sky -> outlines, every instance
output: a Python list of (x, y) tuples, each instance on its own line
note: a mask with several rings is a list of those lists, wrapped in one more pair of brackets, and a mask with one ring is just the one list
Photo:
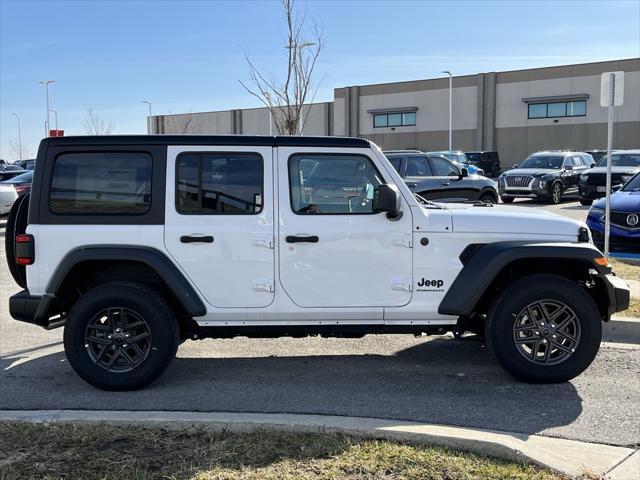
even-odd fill
[[(55, 80), (49, 87), (50, 107), (58, 112), (58, 127), (68, 135), (86, 133), (83, 124), (89, 110), (115, 126), (113, 133), (146, 133), (147, 100), (152, 102), (153, 115), (256, 107), (261, 105), (238, 82), (248, 80), (245, 51), (258, 66), (278, 77), (286, 66), (285, 27), (281, 5), (276, 1), (230, 1), (90, 0), (60, 1), (0, 0), (0, 158), (15, 161), (18, 132), (16, 112), (22, 120), (23, 153), (34, 156), (43, 134), (46, 111), (44, 87), (37, 82), (46, 79)], [(640, 57), (640, 1), (400, 1), (298, 0), (298, 7), (323, 25), (326, 44), (318, 62), (316, 78), (319, 86), (315, 101), (331, 101), (335, 87), (439, 77), (442, 70), (451, 70), (456, 75)]]

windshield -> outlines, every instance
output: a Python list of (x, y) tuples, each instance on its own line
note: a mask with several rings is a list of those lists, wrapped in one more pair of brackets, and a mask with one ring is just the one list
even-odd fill
[(520, 164), (519, 168), (551, 169), (557, 169), (561, 168), (564, 158), (563, 156), (553, 155), (536, 155), (528, 158)]
[[(631, 167), (636, 167), (640, 166), (640, 153), (628, 154), (618, 153), (616, 154), (612, 154), (612, 166), (618, 166), (622, 167), (626, 166)], [(597, 165), (599, 167), (607, 167), (607, 159), (605, 154), (598, 162)]]
[(479, 153), (466, 153), (465, 155), (469, 162), (479, 162), (481, 159), (481, 154)]
[(622, 190), (625, 191), (640, 191), (640, 174), (636, 174), (632, 179), (627, 182)]

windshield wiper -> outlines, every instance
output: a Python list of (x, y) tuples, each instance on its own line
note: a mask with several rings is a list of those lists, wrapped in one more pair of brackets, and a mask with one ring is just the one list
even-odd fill
[(429, 200), (428, 200), (416, 193), (414, 193), (414, 196), (419, 203), (427, 207), (432, 208), (443, 209), (444, 207), (433, 202)]

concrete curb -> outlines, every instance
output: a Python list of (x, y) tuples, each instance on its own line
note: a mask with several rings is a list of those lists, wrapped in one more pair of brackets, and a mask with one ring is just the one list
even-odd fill
[[(634, 464), (629, 462), (637, 462), (640, 458), (634, 449), (554, 438), (505, 432), (426, 424), (415, 422), (368, 418), (310, 415), (214, 412), (120, 411), (44, 410), (40, 411), (4, 410), (0, 412), (0, 422), (20, 421), (38, 423), (88, 423), (101, 422), (113, 424), (133, 424), (179, 428), (194, 426), (238, 432), (253, 431), (263, 429), (300, 432), (340, 432), (363, 437), (379, 438), (440, 446), (494, 457), (510, 461), (532, 463), (571, 476), (577, 476), (587, 472), (600, 475), (616, 472), (622, 476), (628, 471), (634, 472)], [(615, 476), (615, 480), (634, 479), (638, 477)]]
[(640, 318), (628, 317), (614, 317), (608, 322), (603, 322), (603, 335), (602, 342), (640, 344)]

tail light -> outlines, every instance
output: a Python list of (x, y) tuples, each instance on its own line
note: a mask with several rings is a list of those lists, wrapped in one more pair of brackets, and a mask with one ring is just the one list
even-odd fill
[(30, 191), (31, 185), (31, 184), (26, 183), (28, 184), (18, 184), (14, 185), (14, 189), (15, 189), (17, 195), (20, 196)]
[(15, 237), (15, 251), (16, 263), (23, 266), (30, 265), (34, 263), (34, 237), (29, 234), (20, 234)]

